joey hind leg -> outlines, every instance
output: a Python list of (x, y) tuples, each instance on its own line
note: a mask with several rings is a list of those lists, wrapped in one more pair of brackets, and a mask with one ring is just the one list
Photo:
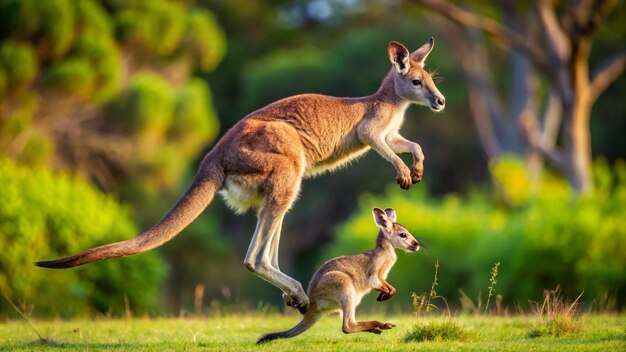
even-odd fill
[(362, 332), (371, 332), (377, 334), (381, 334), (383, 330), (392, 329), (396, 325), (388, 322), (384, 323), (379, 321), (367, 321), (357, 322), (355, 319), (355, 312), (356, 306), (354, 300), (354, 295), (349, 296), (344, 298), (341, 303), (342, 305), (343, 320), (342, 325), (342, 331), (347, 334), (349, 333)]

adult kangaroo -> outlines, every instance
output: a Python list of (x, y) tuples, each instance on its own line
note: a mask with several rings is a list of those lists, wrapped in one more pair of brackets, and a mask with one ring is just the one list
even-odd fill
[[(141, 253), (159, 246), (170, 240), (191, 223), (210, 203), (218, 191), (229, 205), (239, 214), (254, 206), (257, 211), (258, 222), (244, 262), (249, 270), (282, 290), (284, 302), (304, 313), (310, 302), (301, 284), (281, 271), (278, 264), (278, 249), (283, 218), (296, 199), (303, 179), (334, 169), (363, 154), (371, 148), (392, 164), (397, 172), (396, 180), (402, 189), (408, 189), (422, 178), (424, 156), (420, 146), (402, 137), (399, 133), (407, 107), (412, 103), (428, 106), (434, 111), (442, 111), (445, 106), (445, 98), (436, 87), (430, 74), (424, 70), (424, 64), (435, 43), (431, 37), (428, 42), (411, 54), (403, 44), (393, 41), (386, 48), (392, 67), (375, 93), (369, 96), (354, 98), (343, 98), (312, 94), (297, 95), (277, 101), (248, 115), (228, 130), (204, 158), (190, 187), (162, 220), (148, 230), (134, 238), (93, 248), (75, 255), (55, 260), (36, 262), (38, 266), (50, 268), (69, 268), (99, 260)], [(413, 163), (410, 169), (396, 153), (412, 153)]]

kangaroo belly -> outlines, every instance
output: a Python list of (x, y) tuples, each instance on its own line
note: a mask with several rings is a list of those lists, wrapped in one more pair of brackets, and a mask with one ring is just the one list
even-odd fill
[(263, 198), (257, 184), (246, 182), (243, 179), (231, 176), (226, 179), (224, 186), (219, 193), (223, 198), (228, 206), (236, 212), (236, 213), (241, 214), (245, 213), (250, 208), (258, 206), (261, 202)]
[(334, 153), (329, 157), (312, 165), (306, 169), (305, 173), (305, 177), (313, 177), (321, 174), (325, 172), (329, 172), (339, 168), (358, 158), (367, 152), (371, 147), (364, 145), (360, 145), (349, 149), (348, 151)]

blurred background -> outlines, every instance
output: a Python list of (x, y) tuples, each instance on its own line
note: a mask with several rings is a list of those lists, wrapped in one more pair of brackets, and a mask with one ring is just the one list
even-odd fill
[[(254, 212), (235, 217), (218, 197), (190, 227), (163, 248), (147, 253), (62, 271), (37, 269), (32, 262), (67, 255), (93, 246), (132, 237), (161, 219), (188, 185), (202, 157), (228, 128), (252, 111), (283, 97), (308, 91), (345, 97), (373, 94), (390, 67), (385, 46), (394, 39), (415, 50), (433, 35), (436, 43), (425, 67), (441, 76), (437, 86), (447, 99), (446, 111), (437, 115), (422, 107), (409, 108), (402, 135), (421, 144), (426, 157), (424, 181), (405, 192), (396, 185), (394, 168), (373, 152), (341, 171), (305, 181), (299, 200), (286, 218), (281, 243), (280, 268), (306, 285), (316, 267), (333, 256), (356, 253), (373, 248), (377, 231), (370, 212), (372, 207), (395, 207), (400, 222), (427, 247), (413, 255), (401, 254), (388, 280), (398, 289), (398, 296), (383, 304), (375, 304), (374, 295), (363, 300), (364, 309), (411, 312), (411, 293), (429, 292), (438, 261), (438, 292), (453, 309), (472, 310), (464, 295), (477, 304), (486, 300), (491, 269), (499, 262), (496, 290), (501, 306), (512, 311), (542, 297), (543, 290), (560, 286), (565, 296), (578, 297), (600, 311), (619, 311), (626, 302), (626, 163), (626, 1), (283, 0), (259, 1), (201, 0), (0, 0), (0, 291), (27, 313), (42, 317), (61, 317), (136, 314), (218, 314), (234, 311), (283, 309), (279, 290), (250, 274), (242, 264), (256, 221)], [(1, 299), (0, 317), (16, 316), (6, 299)]]

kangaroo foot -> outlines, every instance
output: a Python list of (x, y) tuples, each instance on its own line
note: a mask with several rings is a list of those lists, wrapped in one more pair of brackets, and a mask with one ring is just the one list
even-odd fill
[(387, 329), (391, 329), (396, 326), (395, 324), (387, 322), (386, 324), (385, 322), (381, 328), (387, 330)]
[(396, 326), (395, 324), (391, 323), (379, 323), (379, 326), (375, 327), (372, 329), (370, 331), (375, 334), (381, 334), (383, 330), (387, 330), (391, 329)]
[(286, 305), (288, 306), (299, 310), (301, 314), (305, 314), (308, 308), (309, 304), (309, 300), (307, 296), (305, 294), (304, 296), (299, 298), (300, 299), (289, 296), (287, 293), (283, 293), (282, 298)]
[(423, 174), (424, 166), (422, 161), (415, 161), (412, 166), (411, 169), (411, 180), (413, 184), (415, 184), (421, 181), (423, 176)]

